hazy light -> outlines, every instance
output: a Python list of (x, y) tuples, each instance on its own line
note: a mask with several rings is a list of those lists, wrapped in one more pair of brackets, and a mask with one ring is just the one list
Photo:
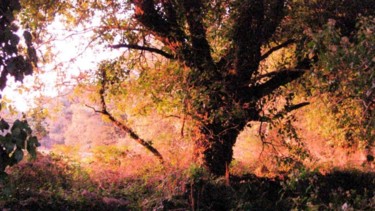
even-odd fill
[[(58, 95), (61, 91), (74, 85), (78, 81), (72, 80), (81, 73), (95, 71), (99, 62), (103, 60), (117, 57), (121, 54), (121, 50), (114, 50), (96, 42), (90, 43), (94, 34), (92, 29), (100, 25), (100, 16), (93, 18), (89, 29), (80, 26), (72, 30), (67, 30), (59, 17), (47, 28), (48, 32), (54, 37), (48, 45), (51, 47), (52, 54), (56, 55), (54, 62), (44, 64), (40, 62), (38, 69), (33, 76), (26, 76), (23, 84), (14, 82), (11, 77), (8, 83), (2, 94), (13, 101), (13, 104), (18, 111), (24, 112), (34, 105), (33, 101), (36, 97), (41, 95), (45, 96), (54, 97)], [(45, 52), (48, 48), (47, 44), (39, 46), (40, 52)], [(31, 92), (21, 92), (21, 85)], [(38, 83), (43, 85), (39, 88), (35, 86)], [(39, 61), (43, 59), (40, 55)]]

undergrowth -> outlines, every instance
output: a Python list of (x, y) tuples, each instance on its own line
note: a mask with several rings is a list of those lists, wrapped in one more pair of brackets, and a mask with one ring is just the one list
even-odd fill
[[(126, 173), (122, 178), (120, 173), (109, 169), (95, 172), (92, 166), (82, 166), (77, 162), (65, 156), (53, 155), (39, 155), (35, 162), (26, 161), (8, 170), (9, 176), (2, 186), (0, 197), (0, 208), (14, 210), (373, 210), (375, 206), (375, 177), (374, 173), (351, 170), (333, 171), (325, 175), (305, 168), (294, 169), (285, 175), (272, 178), (260, 177), (253, 174), (231, 175), (229, 184), (225, 178), (214, 177), (201, 168), (193, 165), (187, 170), (176, 169), (172, 166), (162, 166), (151, 163), (143, 167), (131, 175)], [(102, 164), (96, 163), (97, 169)]]

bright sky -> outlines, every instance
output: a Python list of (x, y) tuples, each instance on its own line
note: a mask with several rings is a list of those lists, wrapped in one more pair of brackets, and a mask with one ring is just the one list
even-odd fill
[[(82, 28), (76, 28), (74, 32), (69, 32), (65, 30), (63, 24), (57, 21), (48, 27), (49, 32), (53, 33), (56, 38), (52, 42), (53, 47), (52, 52), (57, 55), (54, 63), (44, 65), (39, 62), (39, 67), (41, 74), (35, 74), (24, 79), (24, 86), (32, 90), (34, 82), (39, 79), (45, 85), (42, 90), (38, 90), (44, 95), (53, 97), (59, 95), (58, 90), (56, 87), (56, 83), (60, 84), (62, 82), (73, 82), (71, 77), (78, 76), (81, 72), (90, 71), (95, 71), (98, 63), (103, 60), (117, 57), (121, 54), (122, 50), (117, 50), (111, 49), (103, 45), (96, 45), (92, 48), (86, 48), (93, 34), (94, 33), (90, 31), (83, 33), (84, 29)], [(26, 92), (20, 93), (20, 83), (15, 83), (12, 77), (8, 82), (6, 87), (3, 92), (3, 96), (13, 101), (16, 108), (22, 112), (27, 111), (33, 104), (33, 99), (40, 94), (36, 92)], [(99, 25), (99, 20), (94, 20), (91, 26)], [(45, 51), (45, 47), (41, 46), (41, 51)], [(61, 64), (58, 68), (57, 70), (55, 66)], [(42, 60), (40, 56), (38, 60)], [(63, 73), (63, 77), (59, 76)]]

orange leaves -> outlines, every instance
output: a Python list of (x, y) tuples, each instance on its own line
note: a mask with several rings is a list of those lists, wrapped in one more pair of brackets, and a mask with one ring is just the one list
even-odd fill
[(138, 15), (144, 15), (144, 11), (141, 7), (137, 6), (135, 8), (135, 14)]

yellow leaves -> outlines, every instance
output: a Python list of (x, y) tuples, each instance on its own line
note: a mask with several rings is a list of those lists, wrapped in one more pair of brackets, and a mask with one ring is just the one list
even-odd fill
[(78, 5), (81, 10), (85, 10), (89, 9), (89, 5), (90, 7), (89, 2), (90, 1), (84, 0), (82, 1), (78, 1)]
[(65, 155), (69, 155), (70, 158), (74, 158), (77, 159), (79, 155), (80, 147), (77, 143), (77, 145), (69, 145), (55, 144), (53, 147), (52, 151), (57, 154), (64, 156)]
[(112, 122), (107, 115), (101, 115), (101, 118), (103, 122), (107, 123), (111, 123)]
[[(291, 45), (287, 48), (283, 48), (279, 50), (272, 53), (267, 59), (262, 61), (261, 67), (262, 71), (267, 71), (267, 72), (280, 69), (281, 68), (290, 68), (295, 66), (296, 62), (296, 58), (295, 51), (296, 45)], [(264, 47), (262, 50), (263, 53), (268, 51), (268, 47)], [(275, 43), (272, 44), (276, 45)]]
[(93, 147), (90, 151), (92, 152), (92, 158), (94, 162), (101, 163), (108, 165), (117, 166), (123, 161), (125, 160), (129, 151), (127, 146), (122, 146), (110, 145), (106, 146), (104, 145), (100, 145), (102, 146), (97, 146)]

